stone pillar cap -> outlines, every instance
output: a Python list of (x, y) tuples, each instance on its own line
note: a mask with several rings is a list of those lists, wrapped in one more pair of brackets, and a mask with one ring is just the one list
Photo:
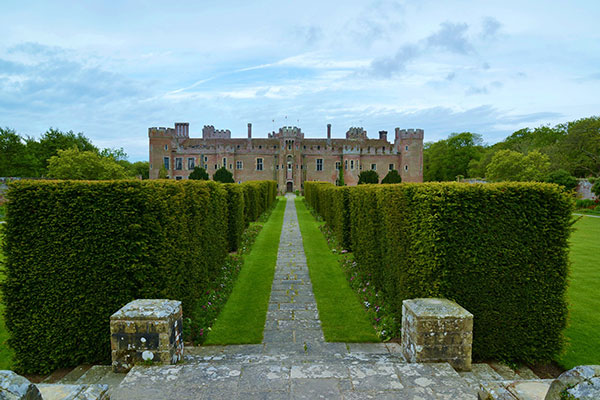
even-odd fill
[(133, 320), (138, 319), (164, 319), (180, 311), (181, 307), (181, 301), (165, 299), (138, 299), (130, 302), (113, 314), (110, 318), (112, 320), (125, 319), (129, 319)]
[(416, 315), (420, 317), (443, 318), (457, 317), (462, 318), (473, 318), (472, 314), (458, 304), (450, 300), (442, 298), (419, 298), (415, 299), (403, 300), (403, 306), (410, 310)]

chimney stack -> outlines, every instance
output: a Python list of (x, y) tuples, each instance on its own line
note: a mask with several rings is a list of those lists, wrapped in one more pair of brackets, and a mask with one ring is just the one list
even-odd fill
[(251, 139), (252, 137), (252, 124), (250, 123), (248, 123), (248, 139)]
[(383, 130), (381, 131), (379, 131), (379, 139), (382, 140), (388, 141), (387, 140), (387, 131)]
[(327, 124), (327, 139), (330, 140), (331, 138), (331, 124)]

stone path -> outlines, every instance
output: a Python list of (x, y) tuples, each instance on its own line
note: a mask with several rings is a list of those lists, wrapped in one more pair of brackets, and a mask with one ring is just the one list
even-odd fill
[(474, 367), (474, 372), (460, 375), (448, 363), (430, 364), (407, 364), (401, 354), (399, 345), (394, 343), (328, 343), (324, 340), (302, 244), (294, 201), (295, 196), (290, 195), (287, 202), (278, 253), (277, 263), (265, 326), (263, 343), (254, 345), (216, 346), (185, 348), (185, 362), (179, 365), (149, 367), (135, 366), (117, 387), (111, 387), (111, 399), (147, 400), (154, 399), (312, 399), (476, 399), (480, 380), (501, 380), (505, 378), (491, 370)]

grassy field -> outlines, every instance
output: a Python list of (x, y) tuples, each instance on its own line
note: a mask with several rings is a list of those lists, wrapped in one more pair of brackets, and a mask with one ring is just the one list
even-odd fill
[(215, 322), (205, 341), (204, 345), (227, 344), (241, 344), (260, 343), (263, 338), (263, 332), (275, 269), (279, 241), (283, 223), (283, 218), (286, 202), (286, 198), (281, 198), (275, 209), (259, 234), (249, 254), (244, 257), (244, 263), (230, 297)]
[(571, 368), (576, 365), (589, 364), (600, 364), (600, 336), (598, 332), (600, 324), (600, 218), (588, 217), (583, 217), (574, 224), (575, 231), (571, 238), (571, 253), (572, 268), (570, 286), (568, 292), (568, 296), (570, 304), (570, 322), (565, 334), (569, 342), (566, 354), (559, 359), (559, 364), (565, 368)]
[[(8, 333), (6, 330), (4, 323), (4, 306), (1, 300), (1, 291), (0, 294), (0, 370), (6, 369), (10, 369), (12, 356), (12, 352), (6, 344), (6, 340), (8, 339)], [(4, 280), (3, 264), (4, 258), (3, 254), (1, 250), (2, 239), (3, 239), (1, 232), (0, 234), (0, 283)]]
[(339, 264), (338, 255), (332, 253), (325, 238), (319, 228), (319, 224), (307, 209), (303, 199), (297, 198), (295, 203), (311, 280), (325, 338), (328, 342), (378, 342), (379, 340), (374, 329), (371, 325), (357, 295), (351, 289)]

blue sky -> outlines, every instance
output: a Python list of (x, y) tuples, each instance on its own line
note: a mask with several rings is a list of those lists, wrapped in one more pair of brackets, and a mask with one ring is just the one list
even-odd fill
[(352, 1), (120, 1), (0, 1), (2, 28), (0, 39), (0, 126), (13, 128), (22, 134), (37, 137), (50, 127), (84, 133), (99, 147), (123, 147), (132, 161), (148, 159), (148, 126), (172, 126), (174, 122), (190, 122), (191, 135), (199, 137), (203, 124), (231, 130), (234, 137), (245, 137), (247, 123), (252, 121), (254, 137), (262, 137), (281, 125), (300, 125), (308, 138), (325, 136), (327, 122), (332, 124), (333, 137), (343, 137), (349, 126), (363, 126), (373, 138), (381, 128), (392, 132), (395, 127), (425, 129), (425, 141), (436, 141), (453, 132), (469, 131), (482, 134), (485, 141), (492, 144), (518, 129), (562, 122), (599, 114), (600, 72), (600, 1)]

